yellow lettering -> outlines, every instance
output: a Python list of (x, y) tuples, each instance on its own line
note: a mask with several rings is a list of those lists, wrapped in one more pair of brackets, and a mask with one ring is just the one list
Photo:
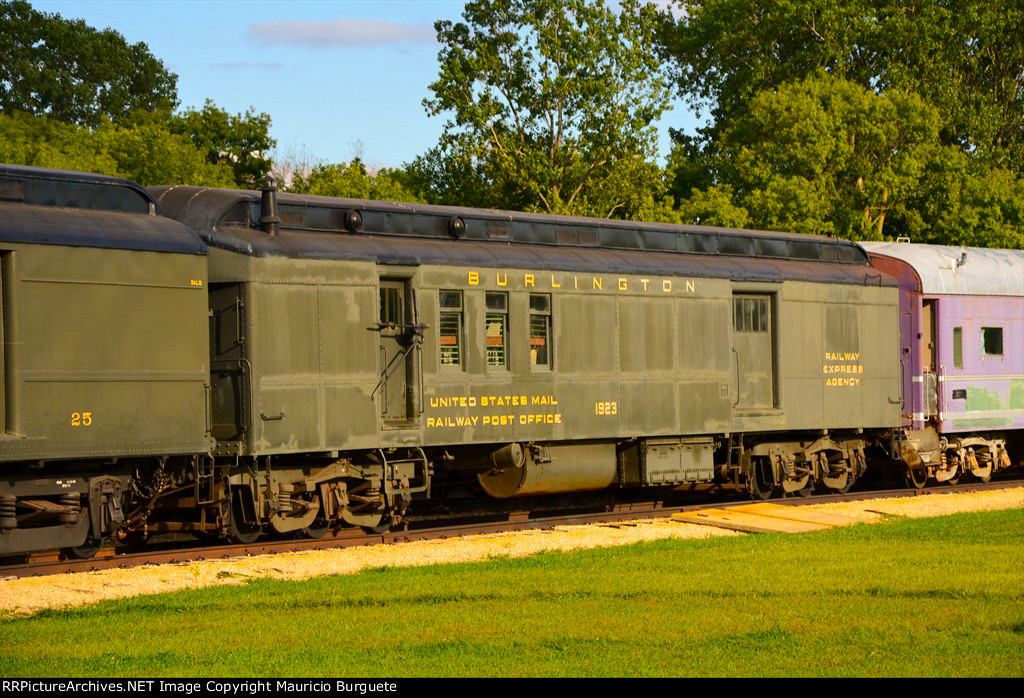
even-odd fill
[(552, 275), (551, 278), (551, 287), (554, 288), (561, 288), (560, 284), (556, 282), (554, 275)]
[(524, 275), (524, 287), (535, 287), (534, 275), (529, 273)]
[(73, 412), (71, 416), (71, 426), (76, 427), (83, 426), (87, 427), (92, 425), (92, 412)]
[(508, 277), (507, 273), (503, 275), (500, 273), (496, 273), (496, 282), (498, 286), (507, 286), (508, 281)]
[(468, 272), (468, 281), (469, 285), (479, 285), (479, 273), (474, 271)]
[(671, 292), (672, 290), (672, 281), (667, 279), (663, 281), (663, 291), (666, 292)]
[(597, 277), (593, 277), (593, 288), (596, 289), (601, 289), (603, 284), (603, 279), (601, 279)]
[(640, 279), (640, 281), (643, 286), (644, 291), (648, 291), (648, 287), (649, 279)]
[(628, 280), (625, 278), (618, 278), (618, 290), (623, 291), (628, 291)]

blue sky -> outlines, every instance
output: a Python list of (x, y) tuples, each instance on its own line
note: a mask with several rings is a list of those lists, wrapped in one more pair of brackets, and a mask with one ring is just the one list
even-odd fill
[[(313, 162), (341, 162), (359, 154), (369, 165), (399, 166), (435, 145), (443, 129), (444, 117), (428, 117), (421, 104), (438, 72), (436, 36), (432, 24), (437, 19), (459, 20), (464, 2), (452, 0), (336, 0), (286, 1), (243, 0), (30, 0), (35, 9), (85, 21), (95, 28), (114, 28), (131, 43), (142, 42), (178, 76), (178, 92), (182, 107), (201, 107), (207, 97), (234, 114), (253, 107), (272, 116), (271, 135), (278, 140), (278, 156)], [(660, 149), (663, 157), (669, 149), (668, 126), (693, 130), (696, 120), (679, 101), (660, 125)]]

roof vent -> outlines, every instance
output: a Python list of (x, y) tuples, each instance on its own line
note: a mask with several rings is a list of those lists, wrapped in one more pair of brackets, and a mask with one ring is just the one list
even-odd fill
[(261, 206), (261, 213), (259, 221), (260, 229), (273, 236), (278, 233), (281, 220), (277, 212), (276, 191), (276, 183), (273, 177), (268, 175), (264, 181), (264, 185), (262, 189)]

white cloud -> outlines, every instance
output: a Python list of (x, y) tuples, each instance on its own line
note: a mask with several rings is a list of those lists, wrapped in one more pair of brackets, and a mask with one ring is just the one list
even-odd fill
[(276, 71), (284, 68), (284, 64), (280, 63), (250, 62), (229, 62), (227, 63), (215, 63), (210, 65), (211, 68), (232, 71), (241, 70)]
[(375, 20), (331, 20), (327, 21), (277, 21), (253, 23), (248, 28), (248, 35), (267, 45), (281, 45), (304, 46), (312, 48), (332, 48), (352, 46), (417, 44), (432, 44), (436, 42), (436, 33), (430, 24), (407, 24)]

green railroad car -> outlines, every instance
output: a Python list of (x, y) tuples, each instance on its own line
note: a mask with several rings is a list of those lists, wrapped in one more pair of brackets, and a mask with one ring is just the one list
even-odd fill
[(123, 179), (4, 165), (0, 170), (0, 514), (0, 555), (49, 547), (91, 549), (95, 540), (112, 532), (128, 513), (122, 507), (139, 472), (156, 470), (173, 458), (188, 462), (210, 451), (208, 400), (209, 370), (205, 246), (196, 234), (174, 221), (157, 215), (156, 203), (144, 189)]
[(594, 490), (610, 487), (679, 486), (713, 481), (747, 487), (757, 498), (783, 491), (805, 493), (817, 484), (844, 491), (865, 471), (870, 434), (899, 425), (900, 405), (896, 288), (853, 243), (825, 238), (288, 195), (181, 187), (152, 189), (165, 212), (190, 227), (209, 245), (213, 419), (218, 462), (234, 462), (231, 486), (237, 533), (256, 534), (268, 514), (274, 530), (321, 529), (336, 519), (371, 527), (395, 522), (415, 496), (426, 496), (434, 485), (470, 481), (494, 498)]

